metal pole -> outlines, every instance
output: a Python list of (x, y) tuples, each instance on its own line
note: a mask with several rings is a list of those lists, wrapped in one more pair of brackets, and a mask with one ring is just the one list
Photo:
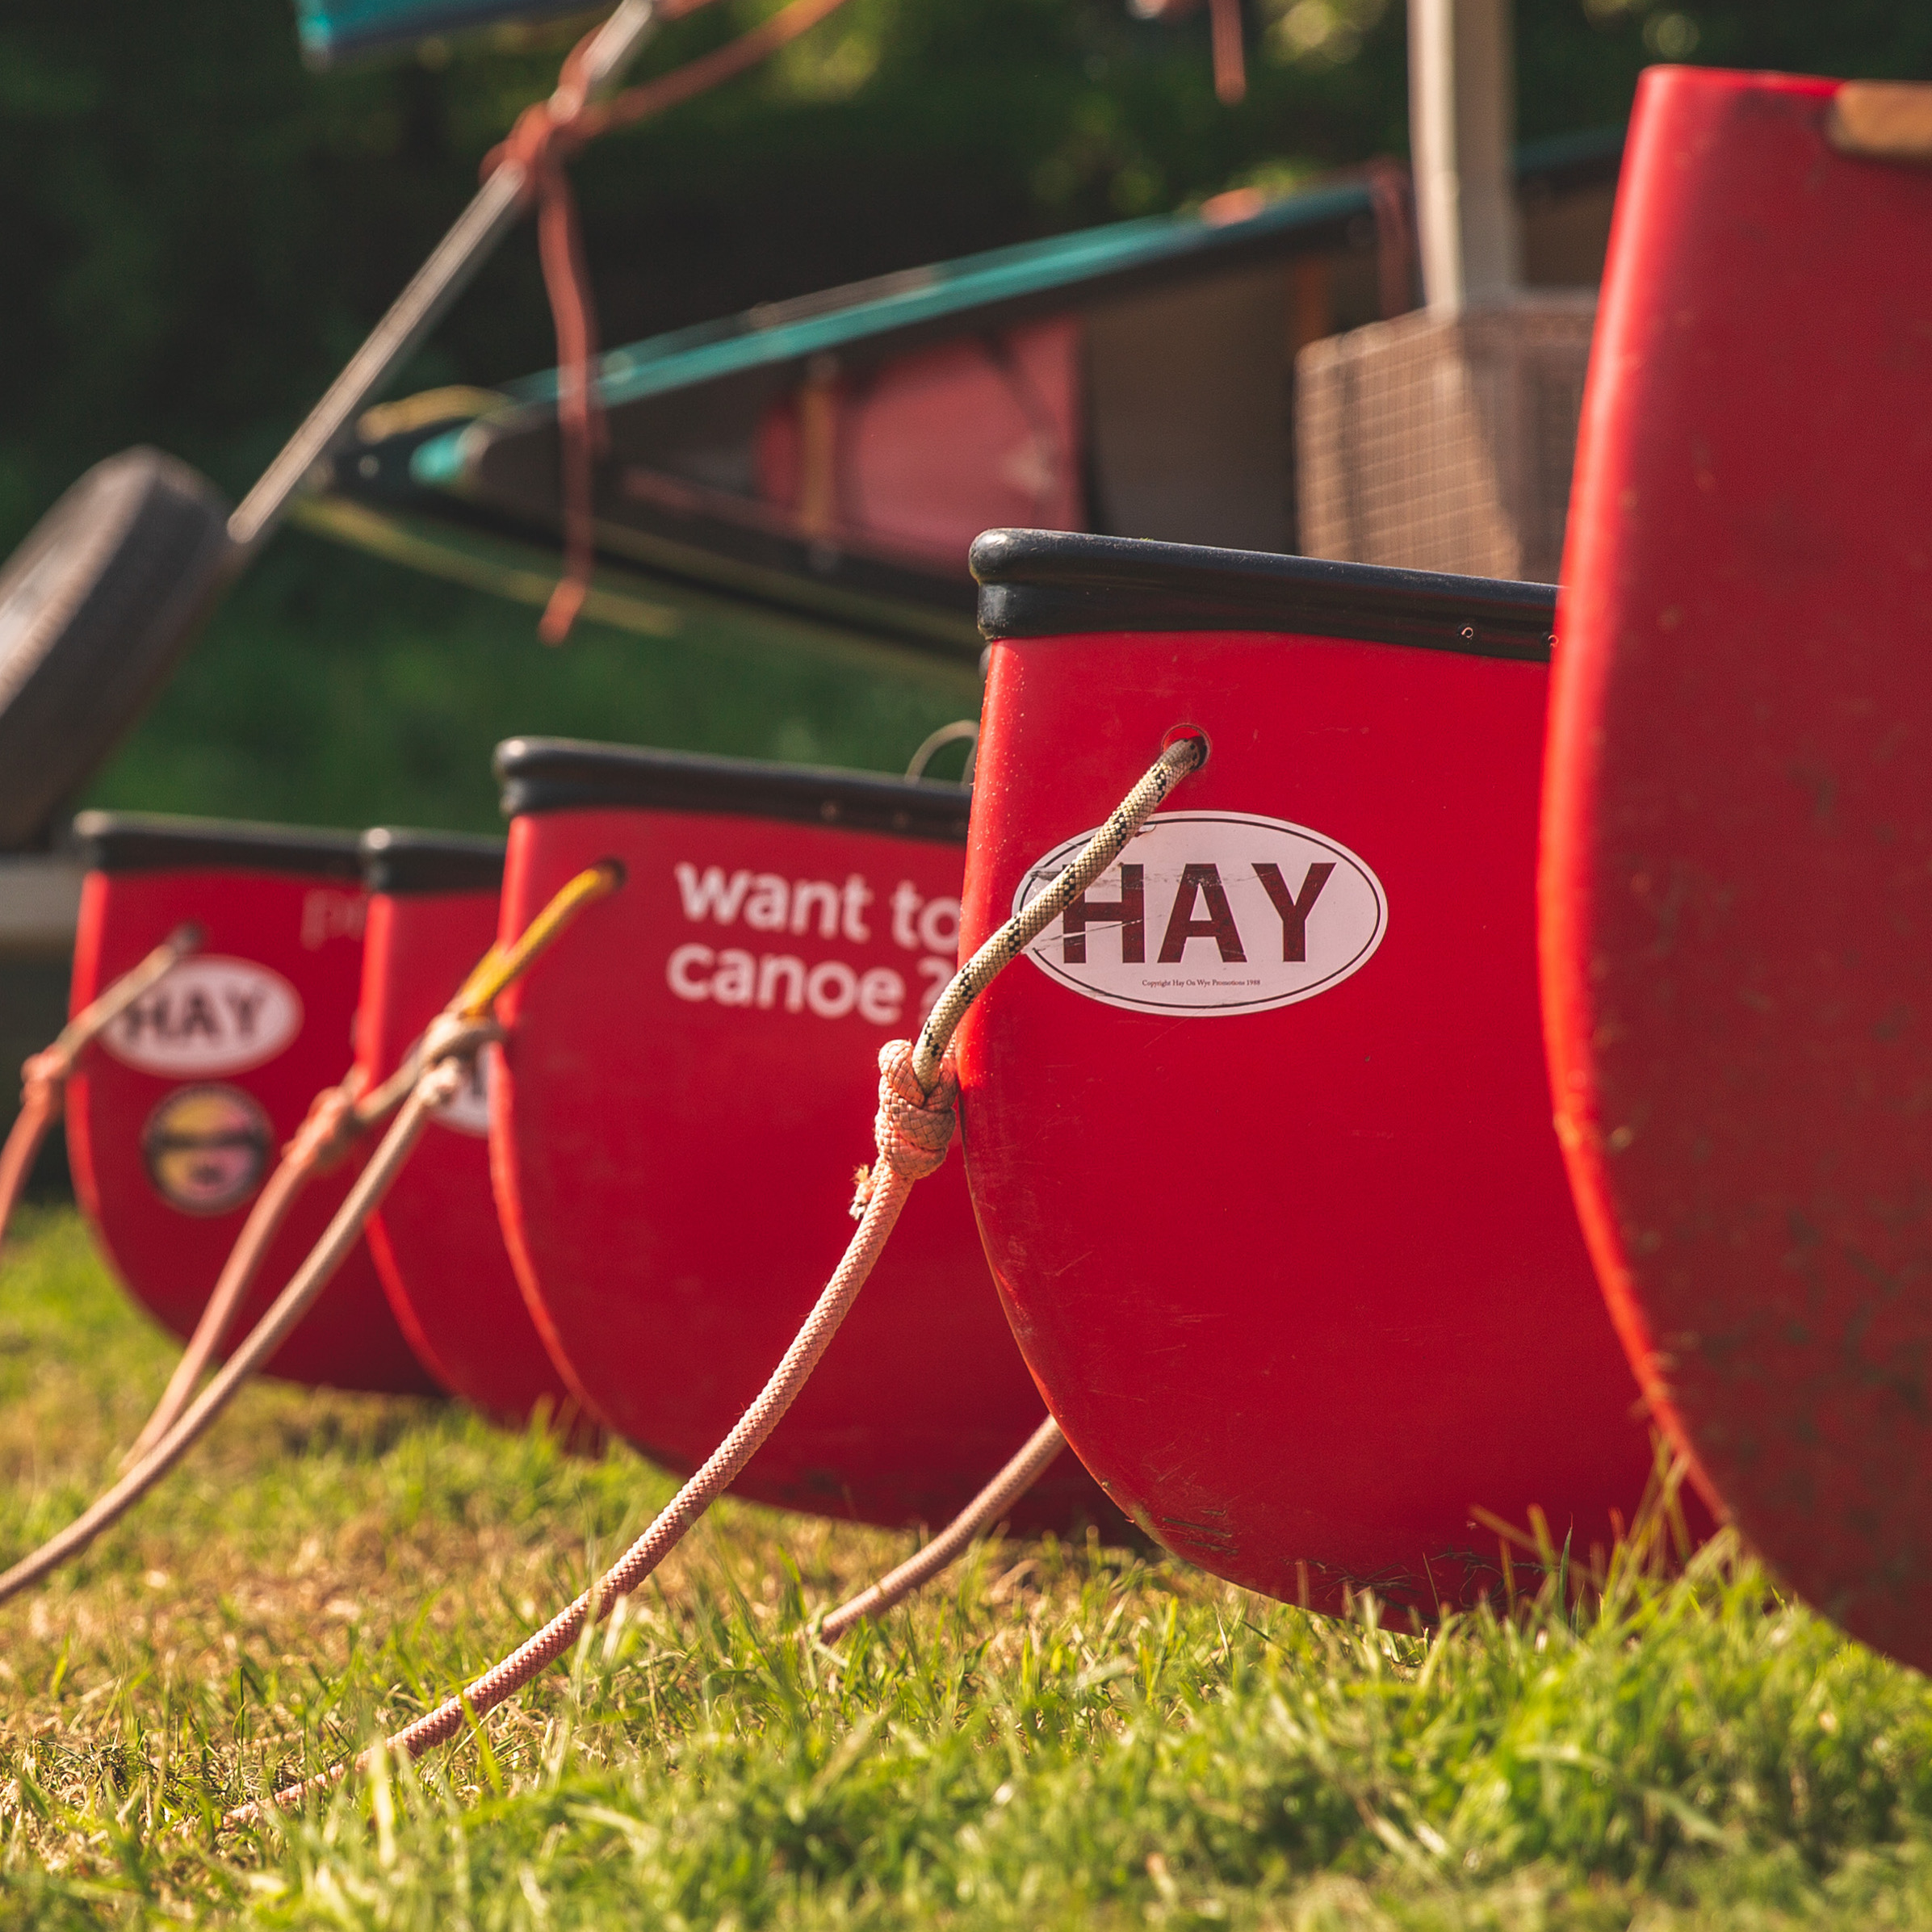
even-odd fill
[[(522, 166), (508, 162), (495, 171), (230, 518), (228, 528), (233, 543), (252, 550), (271, 533), (315, 466), (330, 452), (356, 415), (408, 360), (521, 215), (526, 175)], [(623, 0), (601, 28), (582, 62), (583, 95), (560, 85), (551, 98), (553, 111), (566, 115), (611, 84), (641, 48), (655, 20), (658, 0)]]
[(1515, 100), (1511, 0), (1409, 0), (1410, 132), (1425, 296), (1431, 312), (1453, 316), (1473, 301), (1502, 295), (1518, 285), (1520, 270), (1520, 242), (1511, 170)]

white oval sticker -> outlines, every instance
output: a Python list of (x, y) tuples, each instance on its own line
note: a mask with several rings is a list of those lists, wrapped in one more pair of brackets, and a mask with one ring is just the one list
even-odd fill
[[(1364, 965), (1380, 944), (1387, 924), (1387, 901), (1378, 878), (1360, 857), (1318, 832), (1270, 817), (1222, 811), (1178, 811), (1150, 818), (1115, 864), (1032, 943), (1027, 953), (1042, 972), (1087, 997), (1132, 1010), (1208, 1016), (1254, 1012), (1298, 1002), (1330, 989)], [(1094, 834), (1089, 830), (1069, 839), (1039, 859), (1021, 880), (1012, 902), (1016, 912), (1048, 885)]]
[(255, 962), (216, 954), (184, 959), (115, 1020), (103, 1038), (106, 1050), (124, 1063), (142, 1071), (168, 1076), (203, 1077), (234, 1073), (262, 1064), (281, 1052), (300, 1033), (303, 1021), (303, 1004), (295, 988), (279, 974)]

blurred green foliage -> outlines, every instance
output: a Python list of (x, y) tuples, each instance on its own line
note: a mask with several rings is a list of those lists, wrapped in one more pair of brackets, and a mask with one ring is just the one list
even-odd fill
[[(426, 578), (291, 530), (263, 565), (243, 581), (140, 728), (89, 791), (92, 805), (355, 826), (384, 823), (484, 831), (500, 828), (489, 756), (511, 732), (561, 736), (837, 765), (900, 769), (930, 729), (979, 710), (972, 666), (869, 646), (840, 650), (774, 624), (687, 616), (671, 638), (639, 637), (585, 622), (560, 651), (535, 641), (534, 610)], [(935, 761), (934, 777), (958, 773), (959, 753)]]
[[(90, 461), (134, 439), (161, 441), (237, 486), (343, 358), (460, 205), (486, 150), (544, 84), (580, 22), (495, 36), (371, 69), (318, 77), (300, 68), (287, 0), (8, 0), (0, 29), (0, 540), (10, 542), (54, 491)], [(1406, 146), (1402, 7), (1368, 0), (1250, 0), (1253, 89), (1238, 111), (1214, 103), (1201, 16), (1176, 27), (1133, 19), (1120, 0), (854, 0), (844, 13), (768, 70), (589, 153), (576, 167), (607, 339), (614, 342), (861, 275), (1181, 202), (1275, 162), (1337, 165)], [(1743, 0), (1673, 10), (1639, 0), (1519, 0), (1520, 126), (1525, 137), (1620, 119), (1651, 42), (1719, 61), (1909, 75), (1932, 62), (1932, 12), (1889, 0)], [(506, 248), (426, 352), (420, 379), (489, 381), (551, 360), (549, 325), (529, 244)], [(728, 0), (667, 30), (650, 50), (646, 71), (677, 64), (770, 10), (771, 0)]]
[[(0, 550), (90, 463), (133, 441), (157, 442), (238, 490), (266, 459), (461, 206), (484, 153), (546, 82), (584, 19), (486, 36), (359, 71), (315, 76), (300, 66), (288, 0), (7, 0), (0, 35)], [(1248, 179), (1275, 180), (1405, 148), (1405, 59), (1401, 0), (1249, 0), (1251, 96), (1233, 111), (1213, 99), (1203, 13), (1174, 26), (1135, 19), (1119, 0), (854, 0), (835, 19), (760, 73), (589, 153), (576, 166), (606, 338), (613, 342), (858, 276), (1180, 203)], [(876, 664), (832, 687), (764, 646), (769, 675), (728, 668), (756, 646), (719, 627), (695, 627), (673, 649), (605, 639), (557, 660), (527, 645), (528, 617), (284, 539), (103, 786), (115, 801), (342, 816), (362, 797), (430, 815), (473, 817), (475, 744), (548, 717), (675, 742), (771, 750), (802, 731), (833, 755), (890, 764), (911, 719), (955, 701), (915, 694), (869, 723)], [(1932, 10), (1883, 0), (1741, 0), (1674, 7), (1657, 0), (1518, 0), (1520, 132), (1528, 137), (1620, 120), (1641, 65), (1659, 57), (1900, 77), (1932, 72)], [(500, 380), (554, 359), (533, 247), (519, 237), (487, 268), (407, 381)], [(677, 65), (769, 11), (775, 0), (724, 0), (663, 32), (643, 71)], [(711, 652), (721, 668), (691, 697), (690, 660)], [(460, 794), (436, 777), (463, 767)]]

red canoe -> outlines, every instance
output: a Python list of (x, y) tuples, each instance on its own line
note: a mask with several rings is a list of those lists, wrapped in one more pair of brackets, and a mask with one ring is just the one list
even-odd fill
[(1169, 1549), (1242, 1585), (1328, 1608), (1352, 1585), (1425, 1610), (1494, 1583), (1498, 1544), (1471, 1506), (1527, 1527), (1534, 1507), (1584, 1554), (1637, 1506), (1650, 1465), (1631, 1379), (1591, 1276), (1550, 1128), (1536, 1001), (1532, 889), (1537, 788), (1553, 593), (1545, 588), (1092, 537), (1004, 531), (974, 548), (991, 660), (969, 851), (964, 944), (974, 947), (1060, 866), (1180, 727), (1204, 731), (1212, 753), (1095, 887), (992, 987), (961, 1031), (965, 1146), (979, 1222), (1016, 1334), (1071, 1443), (1115, 1502)]
[(1932, 1345), (1932, 1165), (1923, 1125), (1932, 1088), (1932, 1023), (1924, 986), (1932, 931), (1932, 579), (1925, 507), (1932, 498), (1932, 173), (1838, 151), (1833, 128), (1903, 133), (1932, 157), (1929, 90), (1840, 90), (1829, 81), (1666, 69), (1645, 77), (1633, 119), (1583, 422), (1551, 720), (1541, 891), (1544, 991), (1553, 1083), (1572, 1180), (1603, 1285), (1653, 1408), (1747, 1536), (1797, 1589), (1854, 1633), (1932, 1668), (1932, 1410), (1926, 1378)]
[[(397, 1322), (415, 1352), (446, 1389), (507, 1427), (521, 1427), (539, 1412), (559, 1416), (575, 1406), (532, 1323), (503, 1243), (489, 1181), (487, 1088), (492, 1056), (484, 1054), (471, 1089), (436, 1117), (368, 1228), (367, 1243)], [(364, 834), (361, 849), (368, 903), (356, 1058), (373, 1084), (386, 1079), (496, 938), (504, 852), (501, 840), (381, 828)]]
[[(77, 1196), (115, 1268), (135, 1297), (177, 1335), (191, 1331), (269, 1168), (320, 1090), (341, 1079), (350, 1062), (360, 970), (364, 903), (354, 834), (91, 811), (74, 822), (87, 865), (75, 952), (71, 1008), (76, 1012), (185, 920), (200, 924), (203, 945), (113, 1025), (70, 1086), (65, 1117)], [(434, 1388), (393, 1321), (366, 1247), (358, 1243), (311, 1311), (270, 1361), (272, 1374), (352, 1389), (408, 1392)], [(291, 1212), (240, 1314), (231, 1343), (262, 1313), (321, 1234), (354, 1178), (353, 1162), (316, 1180)]]
[[(613, 855), (628, 870), (624, 890), (593, 908), (502, 1004), (510, 1033), (492, 1105), (492, 1151), (505, 1234), (540, 1323), (588, 1411), (674, 1469), (689, 1470), (719, 1443), (774, 1367), (849, 1241), (854, 1169), (872, 1159), (879, 1046), (914, 1030), (924, 1004), (953, 970), (967, 794), (948, 785), (546, 740), (512, 740), (497, 755), (512, 824), (501, 930), (514, 933), (572, 874)], [(1042, 1406), (1003, 1321), (975, 1232), (958, 1153), (916, 1189), (883, 1259), (814, 1378), (738, 1486), (742, 1494), (788, 1507), (888, 1523), (942, 1520), (965, 1503), (1037, 1427)], [(1103, 1519), (1105, 1507), (1072, 1457), (1062, 1457), (1014, 1517), (1034, 1527)]]

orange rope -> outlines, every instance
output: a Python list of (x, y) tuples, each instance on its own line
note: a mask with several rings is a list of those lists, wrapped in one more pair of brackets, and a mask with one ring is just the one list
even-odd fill
[(2, 1242), (46, 1135), (64, 1112), (64, 1082), (38, 1070), (44, 1055), (36, 1055), (23, 1065), (22, 1106), (0, 1151), (0, 1238)]
[[(569, 1649), (587, 1623), (601, 1621), (615, 1602), (643, 1583), (761, 1447), (809, 1378), (881, 1255), (917, 1178), (939, 1165), (953, 1125), (958, 1082), (949, 1063), (927, 1102), (942, 1146), (939, 1155), (915, 1148), (902, 1168), (896, 1143), (881, 1143), (884, 1180), (870, 1191), (859, 1225), (830, 1280), (764, 1389), (723, 1442), (616, 1565), (518, 1649), (457, 1693), (388, 1739), (385, 1748), (393, 1755), (411, 1759), (446, 1741), (503, 1702)], [(231, 1825), (255, 1821), (265, 1804), (283, 1808), (366, 1766), (366, 1754), (275, 1792), (270, 1799), (231, 1811), (224, 1821)], [(910, 1045), (902, 1040), (882, 1050), (882, 1071), (889, 1055), (910, 1056)], [(883, 1074), (881, 1096), (887, 1092), (892, 1075)]]
[[(1246, 97), (1247, 82), (1240, 0), (1208, 0), (1215, 88), (1217, 98), (1226, 106), (1237, 105)], [(1171, 23), (1195, 12), (1200, 0), (1131, 0), (1133, 10), (1142, 18)]]
[[(751, 69), (819, 23), (844, 0), (793, 0), (777, 15), (720, 49), (600, 103), (589, 101), (580, 78), (583, 57), (597, 34), (588, 35), (566, 58), (555, 94), (526, 108), (505, 140), (485, 157), (484, 178), (509, 161), (525, 168), (538, 213), (539, 252), (557, 339), (559, 422), (565, 568), (539, 622), (539, 635), (547, 644), (566, 640), (588, 595), (594, 560), (593, 463), (608, 446), (608, 429), (591, 369), (597, 351), (597, 323), (576, 203), (565, 168), (591, 140), (665, 111)], [(667, 19), (693, 11), (708, 0), (687, 0), (664, 10)]]
[[(841, 1259), (772, 1377), (725, 1439), (617, 1564), (525, 1643), (435, 1708), (355, 1758), (228, 1812), (224, 1825), (247, 1825), (326, 1789), (369, 1764), (375, 1750), (409, 1759), (455, 1737), (531, 1680), (647, 1578), (764, 1444), (807, 1381), (876, 1264), (915, 1183), (941, 1165), (957, 1128), (958, 1080), (950, 1050), (953, 1035), (974, 999), (1113, 863), (1171, 790), (1206, 761), (1206, 740), (1190, 736), (1170, 744), (1063, 871), (983, 943), (937, 1000), (916, 1041), (891, 1041), (879, 1053), (879, 1104), (874, 1129), (879, 1162), (861, 1177), (853, 1209), (860, 1222)], [(984, 1503), (1037, 1456), (1041, 1468), (1058, 1450), (1058, 1430), (1046, 1423), (980, 1499)]]
[(4, 1237), (48, 1132), (63, 1117), (66, 1084), (98, 1037), (138, 999), (164, 978), (179, 960), (198, 949), (204, 937), (199, 924), (183, 923), (128, 971), (119, 976), (69, 1022), (49, 1046), (29, 1058), (23, 1065), (22, 1108), (0, 1152), (0, 1242)]
[(287, 1217), (313, 1177), (338, 1163), (377, 1116), (366, 1117), (356, 1104), (356, 1079), (352, 1076), (316, 1095), (301, 1128), (283, 1148), (280, 1162), (258, 1195), (160, 1399), (123, 1460), (123, 1468), (132, 1466), (165, 1435), (186, 1406), (203, 1374), (210, 1367)]
[(1233, 106), (1244, 99), (1247, 89), (1243, 30), (1239, 0), (1209, 0), (1213, 52), (1217, 96), (1224, 105)]
[(75, 1520), (0, 1575), (0, 1603), (41, 1580), (115, 1522), (174, 1466), (218, 1417), (237, 1389), (279, 1347), (333, 1277), (406, 1160), (433, 1112), (449, 1104), (469, 1075), (463, 1062), (501, 1033), (487, 1010), (497, 993), (530, 966), (584, 906), (618, 889), (626, 876), (621, 864), (606, 860), (579, 874), (561, 889), (513, 946), (492, 949), (426, 1031), (408, 1065), (407, 1083), (394, 1079), (378, 1092), (404, 1095), (397, 1119), (312, 1250), (248, 1336), (170, 1427)]

